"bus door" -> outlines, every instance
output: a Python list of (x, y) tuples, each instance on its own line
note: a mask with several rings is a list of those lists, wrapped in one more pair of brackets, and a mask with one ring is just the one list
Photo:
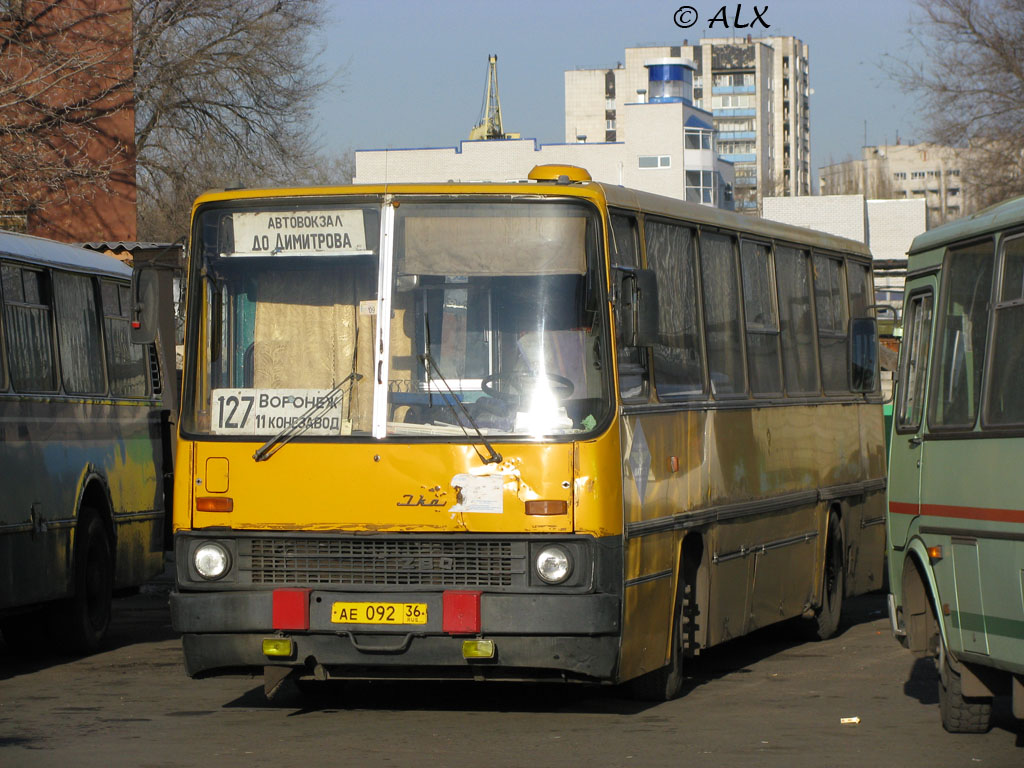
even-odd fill
[(980, 547), (985, 535), (979, 524), (979, 508), (985, 507), (1002, 481), (997, 468), (1005, 458), (997, 440), (987, 440), (978, 428), (990, 317), (996, 245), (991, 237), (949, 249), (944, 260), (941, 295), (936, 304), (936, 329), (928, 397), (927, 430), (944, 439), (928, 440), (920, 471), (920, 514), (929, 521), (923, 528), (926, 544), (948, 544), (946, 568), (935, 568), (939, 603), (954, 606), (946, 622), (948, 647), (954, 653), (962, 649), (981, 654), (989, 652), (981, 576), (983, 560)]
[(904, 305), (904, 332), (894, 420), (894, 427), (889, 458), (889, 540), (894, 547), (902, 548), (907, 540), (909, 530), (920, 511), (921, 474), (926, 446), (923, 441), (926, 386), (934, 313), (934, 278), (929, 278), (911, 287)]
[[(646, 535), (625, 537), (622, 635), (619, 675), (622, 680), (658, 669), (665, 664), (671, 638), (671, 610), (674, 586), (675, 563), (672, 557), (673, 532), (670, 528)], [(632, 310), (623, 294), (624, 275), (641, 267), (640, 232), (636, 218), (631, 214), (615, 213), (610, 216), (613, 275), (616, 296), (616, 350), (619, 398), (623, 405), (648, 402), (649, 386), (646, 354), (643, 348), (633, 346), (622, 332), (627, 324), (624, 315)], [(657, 420), (630, 413), (623, 406), (620, 435), (623, 467), (622, 490), (624, 525), (626, 529), (647, 523), (658, 513), (651, 501), (655, 494), (652, 485), (652, 453), (657, 451), (658, 430), (652, 426)]]

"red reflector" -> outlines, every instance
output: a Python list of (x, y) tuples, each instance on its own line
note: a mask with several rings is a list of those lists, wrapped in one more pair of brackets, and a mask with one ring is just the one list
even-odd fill
[(452, 634), (478, 634), (481, 630), (480, 605), (481, 591), (444, 591), (443, 596), (443, 615), (442, 628), (445, 633)]
[(273, 591), (273, 604), (272, 625), (274, 629), (289, 630), (309, 630), (309, 596), (312, 590), (308, 589), (279, 589)]
[(141, 322), (137, 321), (132, 321), (130, 326), (134, 329), (140, 329), (141, 327)]

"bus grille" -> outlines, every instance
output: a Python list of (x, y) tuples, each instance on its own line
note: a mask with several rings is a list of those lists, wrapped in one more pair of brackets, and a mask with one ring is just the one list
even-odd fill
[(525, 552), (514, 552), (512, 541), (464, 541), (309, 538), (275, 538), (251, 539), (251, 584), (333, 585), (378, 586), (494, 587), (511, 586), (515, 578), (522, 582), (525, 567)]

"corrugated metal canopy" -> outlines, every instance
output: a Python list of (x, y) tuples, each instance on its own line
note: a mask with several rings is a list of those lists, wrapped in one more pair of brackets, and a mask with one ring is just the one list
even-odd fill
[(174, 243), (152, 242), (117, 241), (115, 242), (89, 242), (81, 243), (82, 247), (97, 251), (125, 251), (134, 252), (140, 250), (156, 250), (171, 247)]
[(18, 234), (0, 230), (0, 256), (11, 256), (21, 261), (70, 269), (86, 270), (121, 277), (131, 277), (132, 270), (115, 258), (80, 247), (33, 236)]

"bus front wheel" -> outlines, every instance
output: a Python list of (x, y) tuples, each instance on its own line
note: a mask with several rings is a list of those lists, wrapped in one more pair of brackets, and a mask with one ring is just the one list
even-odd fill
[(949, 655), (944, 639), (940, 636), (937, 664), (939, 673), (939, 698), (941, 719), (944, 729), (952, 733), (983, 733), (988, 731), (991, 725), (992, 701), (991, 697), (971, 698), (964, 697), (962, 691), (962, 676), (959, 670), (959, 664)]
[(86, 654), (96, 652), (110, 627), (113, 581), (113, 561), (112, 546), (99, 514), (91, 508), (84, 508), (80, 511), (75, 546), (74, 596), (62, 606), (60, 621), (65, 631), (64, 644), (70, 652)]
[(845, 567), (844, 560), (844, 544), (840, 516), (833, 510), (829, 516), (824, 567), (823, 571), (822, 604), (810, 621), (809, 632), (811, 639), (824, 640), (833, 636), (838, 629), (841, 615), (845, 585), (844, 580)]
[[(644, 701), (669, 701), (678, 697), (682, 691), (684, 679), (684, 655), (683, 642), (684, 634), (682, 600), (685, 596), (682, 593), (676, 607), (669, 663), (665, 666), (629, 681), (628, 685), (630, 694), (633, 698)], [(681, 589), (684, 593), (687, 587), (683, 583)]]

